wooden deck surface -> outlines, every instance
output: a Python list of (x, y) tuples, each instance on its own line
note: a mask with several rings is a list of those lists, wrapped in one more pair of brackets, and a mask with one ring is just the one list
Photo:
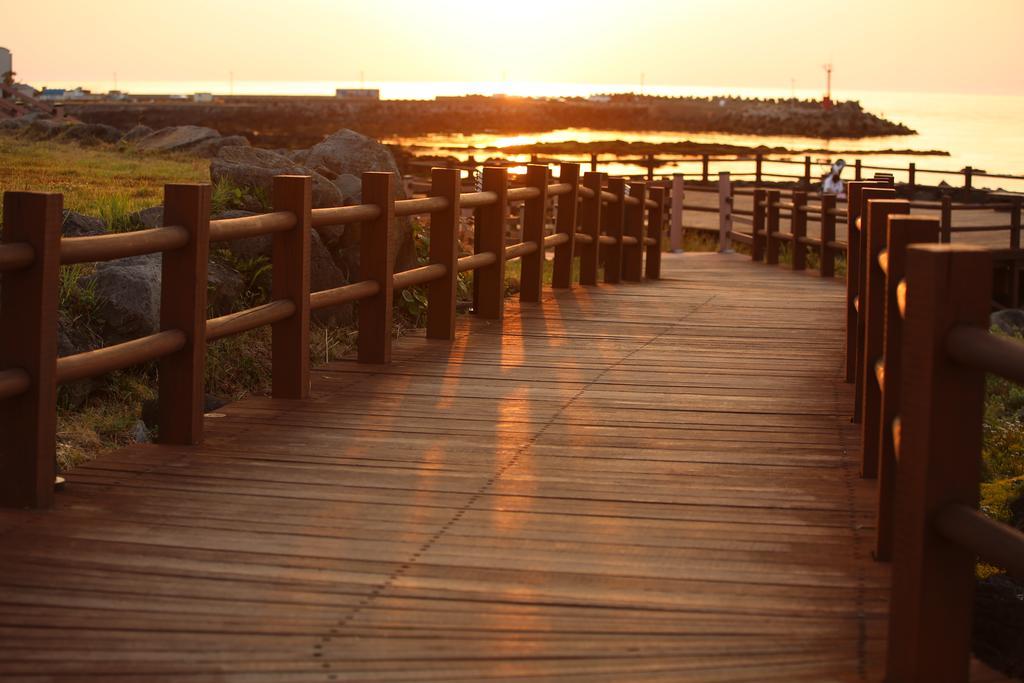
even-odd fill
[(666, 256), (664, 282), (546, 292), (543, 305), (511, 305), (504, 327), (466, 319), (455, 344), (404, 337), (389, 368), (341, 362), (316, 371), (311, 401), (245, 400), (209, 416), (207, 445), (194, 449), (140, 445), (109, 455), (71, 473), (54, 512), (0, 512), (0, 680), (9, 681), (701, 681), (880, 681), (886, 622), (888, 570), (870, 559), (875, 487), (857, 476), (857, 431), (849, 424), (850, 387), (842, 383), (842, 285), (720, 255)]

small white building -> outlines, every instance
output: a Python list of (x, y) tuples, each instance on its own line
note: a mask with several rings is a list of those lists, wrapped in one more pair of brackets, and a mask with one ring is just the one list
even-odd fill
[(200, 93), (194, 93), (192, 97), (193, 102), (200, 103), (209, 103), (213, 101), (213, 97), (212, 93), (202, 92)]
[(6, 74), (13, 71), (13, 56), (10, 50), (6, 48), (0, 47), (0, 80), (4, 80), (5, 73)]

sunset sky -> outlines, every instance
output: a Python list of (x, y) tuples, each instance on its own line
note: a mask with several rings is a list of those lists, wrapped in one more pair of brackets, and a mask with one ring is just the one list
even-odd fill
[(225, 81), (232, 71), (236, 80), (355, 81), (364, 73), (367, 81), (517, 81), (637, 84), (644, 73), (647, 85), (789, 88), (822, 88), (823, 63), (834, 61), (836, 89), (1024, 94), (1019, 35), (1024, 22), (1024, 1), (878, 0), (650, 0), (641, 3), (618, 0), (519, 0), (501, 3), (481, 0), (289, 0), (177, 0), (171, 4), (134, 0), (51, 0), (47, 2), (0, 0), (0, 44), (12, 50), (20, 80), (39, 85), (57, 81), (110, 81), (115, 71), (121, 81)]

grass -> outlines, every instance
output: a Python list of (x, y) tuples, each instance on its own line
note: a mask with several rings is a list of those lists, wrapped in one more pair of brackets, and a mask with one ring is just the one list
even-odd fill
[(0, 135), (0, 187), (5, 191), (37, 191), (58, 192), (64, 195), (65, 208), (93, 216), (104, 217), (115, 230), (120, 217), (143, 208), (161, 204), (164, 184), (180, 182), (209, 182), (209, 164), (207, 160), (183, 155), (160, 156), (133, 151), (129, 148), (112, 146), (88, 147), (54, 141), (28, 141), (12, 136)]

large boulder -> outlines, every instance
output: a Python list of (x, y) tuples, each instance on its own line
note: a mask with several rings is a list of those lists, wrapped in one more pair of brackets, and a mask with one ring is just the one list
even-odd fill
[(157, 331), (159, 326), (161, 267), (162, 259), (160, 253), (122, 259), (98, 264), (93, 274), (86, 276), (86, 285), (94, 288), (97, 304), (96, 316), (103, 322), (103, 336), (107, 343), (118, 343), (151, 334)]
[(189, 153), (199, 156), (208, 157), (215, 157), (224, 147), (246, 147), (250, 146), (248, 139), (243, 136), (235, 135), (207, 139), (190, 148)]
[(217, 130), (207, 127), (186, 125), (163, 128), (137, 140), (136, 147), (142, 151), (163, 152), (182, 152), (189, 151), (202, 144), (222, 137)]
[(63, 142), (75, 142), (85, 146), (93, 146), (101, 144), (117, 144), (123, 136), (121, 131), (113, 126), (97, 123), (84, 123), (69, 127), (60, 134), (59, 140)]
[(62, 235), (66, 237), (76, 237), (100, 235), (106, 233), (106, 224), (102, 219), (89, 216), (69, 210), (65, 210), (63, 215), (62, 230)]
[(131, 225), (140, 228), (155, 228), (164, 226), (163, 215), (163, 205), (149, 207), (132, 213), (128, 216), (128, 220)]
[(1024, 336), (1024, 310), (1018, 309), (1004, 309), (991, 314), (990, 319), (990, 325), (1005, 335), (1019, 337)]
[[(339, 206), (343, 204), (343, 197), (340, 190), (327, 178), (293, 162), (289, 159), (272, 151), (244, 146), (229, 146), (221, 149), (211, 163), (210, 174), (213, 183), (227, 182), (241, 188), (254, 188), (268, 198), (272, 197), (273, 176), (285, 174), (312, 175), (313, 207), (318, 208)], [(258, 210), (262, 207), (245, 207)]]
[[(159, 329), (162, 257), (159, 253), (99, 263), (93, 273), (83, 278), (83, 285), (93, 288), (96, 299), (96, 316), (102, 323), (102, 335), (106, 344), (118, 343), (152, 334)], [(247, 286), (240, 274), (223, 264), (211, 262), (208, 267), (208, 305), (214, 315), (221, 315), (237, 309)]]
[(22, 135), (26, 138), (33, 140), (49, 140), (58, 136), (68, 129), (79, 124), (65, 119), (36, 119), (31, 122), (23, 131)]
[(123, 136), (122, 141), (129, 143), (133, 143), (146, 137), (152, 134), (155, 131), (151, 127), (139, 124), (132, 128)]

